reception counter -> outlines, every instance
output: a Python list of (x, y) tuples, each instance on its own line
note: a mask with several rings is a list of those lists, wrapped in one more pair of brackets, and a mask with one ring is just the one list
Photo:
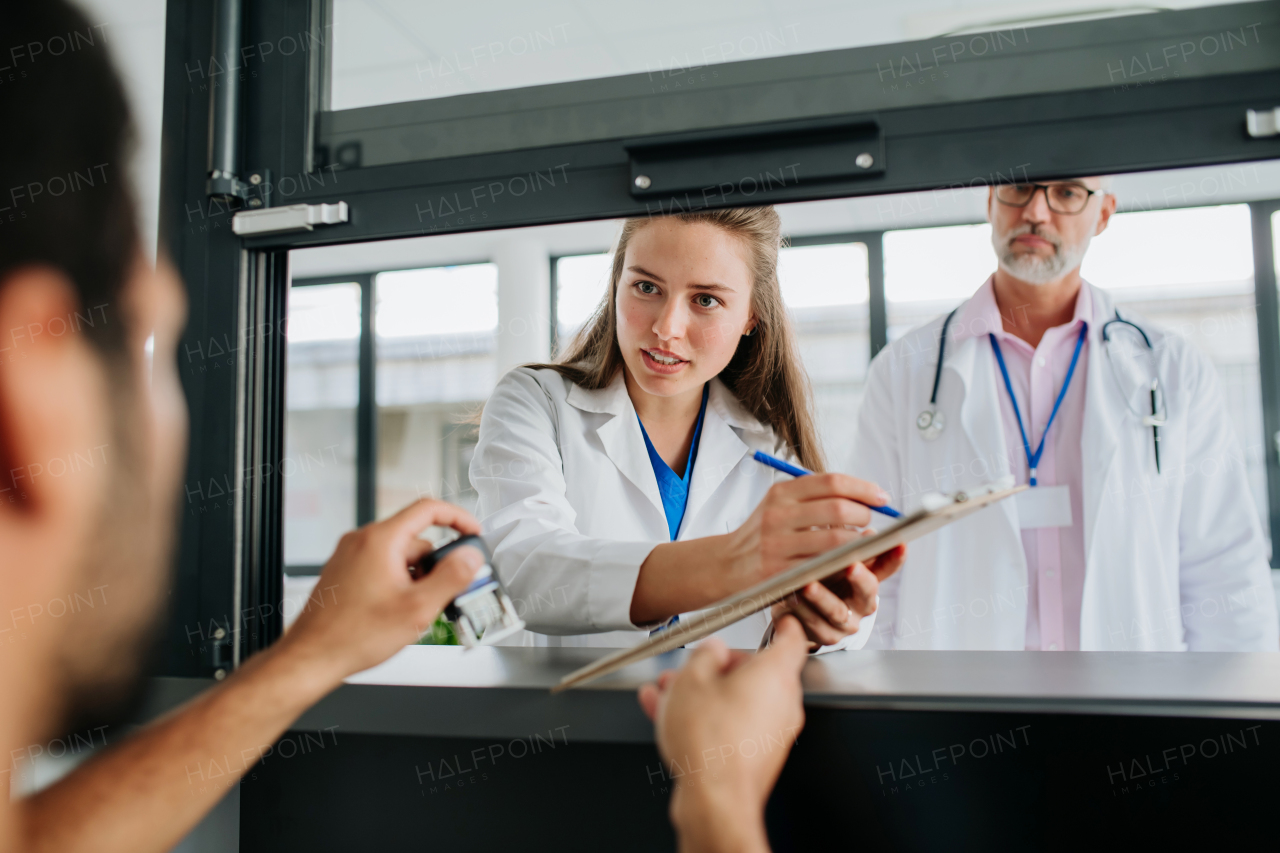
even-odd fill
[[(1208, 832), (1218, 842), (1271, 844), (1271, 801), (1280, 794), (1280, 654), (842, 652), (811, 659), (804, 673), (807, 722), (768, 808), (767, 818), (775, 850), (808, 849), (819, 844), (867, 845), (872, 849), (1064, 849), (1081, 846), (1181, 845)], [(674, 773), (715, 774), (715, 760), (674, 768), (661, 764), (635, 694), (639, 685), (681, 662), (684, 652), (674, 652), (556, 696), (548, 690), (565, 674), (605, 653), (591, 649), (414, 647), (353, 679), (308, 711), (240, 784), (240, 850), (409, 850), (666, 850), (675, 845), (665, 814)], [(157, 711), (207, 686), (197, 680), (158, 679), (153, 699)]]

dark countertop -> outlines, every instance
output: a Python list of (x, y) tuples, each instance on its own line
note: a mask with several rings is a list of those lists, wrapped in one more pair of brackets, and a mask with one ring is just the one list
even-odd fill
[[(819, 707), (945, 711), (1027, 711), (1057, 713), (1280, 719), (1280, 653), (1002, 652), (836, 652), (812, 659), (803, 673), (807, 705)], [(581, 648), (484, 648), (468, 651), (456, 647), (410, 646), (382, 665), (355, 676), (307, 712), (292, 728), (317, 730), (337, 725), (342, 732), (450, 737), (527, 737), (568, 725), (576, 741), (651, 743), (653, 729), (636, 702), (634, 691), (664, 668), (678, 666), (687, 652), (677, 651), (633, 666), (591, 684), (552, 696), (547, 690), (564, 675), (611, 650)], [(210, 686), (209, 679), (156, 678), (148, 712), (155, 714)]]

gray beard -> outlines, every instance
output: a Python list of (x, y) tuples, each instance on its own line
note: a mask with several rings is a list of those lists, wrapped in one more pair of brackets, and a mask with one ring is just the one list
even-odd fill
[(1013, 235), (996, 235), (993, 230), (993, 246), (996, 251), (1001, 269), (1019, 279), (1033, 285), (1045, 285), (1058, 280), (1068, 272), (1080, 266), (1092, 239), (1088, 236), (1074, 247), (1057, 244), (1055, 253), (1046, 259), (1030, 254), (1015, 252), (1009, 245), (1009, 240)]

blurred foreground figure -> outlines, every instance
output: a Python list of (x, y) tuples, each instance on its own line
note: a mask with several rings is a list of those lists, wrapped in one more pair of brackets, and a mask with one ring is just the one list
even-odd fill
[[(185, 295), (173, 269), (164, 261), (153, 267), (140, 254), (134, 207), (125, 177), (131, 131), (123, 92), (108, 60), (102, 32), (62, 1), (7, 3), (0, 10), (11, 68), (0, 81), (0, 359), (0, 742), (10, 785), (16, 765), (53, 737), (117, 722), (133, 707), (168, 583), (186, 449), (187, 414), (176, 371), (176, 343), (185, 318)], [(480, 525), (461, 508), (422, 499), (391, 518), (346, 535), (322, 573), (316, 593), (287, 635), (189, 704), (94, 756), (54, 785), (18, 801), (0, 789), (0, 851), (141, 853), (171, 849), (303, 711), (354, 673), (375, 665), (416, 640), (481, 565), (480, 552), (462, 546), (423, 580), (413, 581), (407, 568), (431, 548), (417, 534), (432, 524), (478, 534)], [(803, 659), (804, 637), (795, 625), (757, 665), (739, 666), (723, 685), (764, 678), (788, 650)], [(697, 740), (699, 718), (672, 698), (660, 729), (664, 744), (686, 731)], [(230, 764), (226, 787), (191, 784), (190, 769), (217, 759)], [(699, 651), (689, 677), (705, 683), (724, 662), (722, 650)]]

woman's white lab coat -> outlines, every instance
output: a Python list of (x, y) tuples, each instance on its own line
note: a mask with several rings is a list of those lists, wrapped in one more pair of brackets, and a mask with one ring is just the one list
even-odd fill
[[(469, 479), (479, 495), (478, 514), (498, 572), (531, 632), (521, 638), (522, 644), (625, 647), (636, 643), (648, 633), (630, 622), (630, 605), (641, 565), (656, 545), (670, 540), (667, 521), (640, 426), (621, 373), (607, 389), (586, 391), (551, 369), (516, 368), (502, 378), (485, 407)], [(747, 412), (719, 379), (712, 382), (679, 540), (724, 534), (742, 525), (774, 482), (788, 477), (751, 459), (754, 449), (780, 456), (789, 455), (773, 431)], [(768, 623), (767, 611), (742, 620), (717, 634), (731, 647), (755, 649)], [(844, 647), (864, 643), (872, 623), (869, 618)]]
[[(1080, 628), (1081, 650), (1277, 650), (1276, 606), (1261, 528), (1245, 474), (1243, 453), (1231, 427), (1213, 365), (1184, 338), (1124, 312), (1150, 335), (1167, 404), (1168, 425), (1160, 428), (1161, 474), (1155, 472), (1151, 431), (1128, 407), (1102, 346), (1101, 329), (1116, 314), (1110, 295), (1094, 287), (1083, 430), (1083, 497), (1086, 564)], [(878, 355), (871, 366), (848, 470), (884, 486), (907, 512), (918, 507), (923, 492), (952, 491), (992, 480), (1010, 472), (999, 397), (1004, 392), (988, 338), (984, 333), (947, 346), (937, 401), (947, 425), (936, 441), (924, 441), (915, 421), (931, 397), (942, 317), (905, 335)], [(1027, 568), (1014, 500), (1008, 500), (912, 543), (903, 569), (881, 586), (879, 624), (867, 648), (1023, 650), (1027, 617)], [(1111, 355), (1123, 369), (1124, 352), (1118, 345)], [(1134, 400), (1138, 412), (1150, 400)]]

